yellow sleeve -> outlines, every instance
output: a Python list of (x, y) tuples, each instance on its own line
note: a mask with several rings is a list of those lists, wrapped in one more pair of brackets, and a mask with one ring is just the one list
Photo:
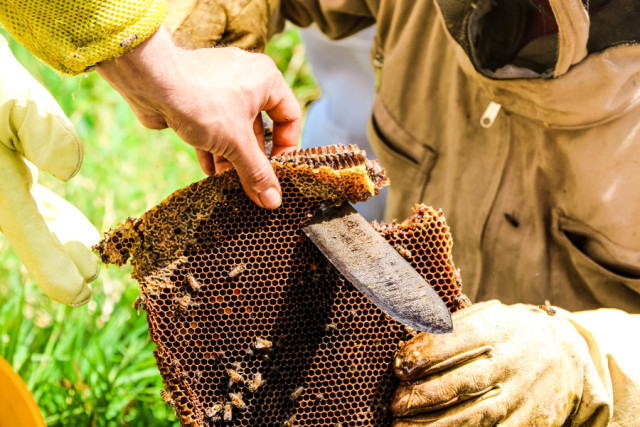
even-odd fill
[(12, 36), (32, 53), (60, 72), (71, 75), (84, 72), (97, 63), (121, 55), (142, 42), (156, 31), (163, 22), (166, 12), (166, 0), (0, 0), (0, 21)]

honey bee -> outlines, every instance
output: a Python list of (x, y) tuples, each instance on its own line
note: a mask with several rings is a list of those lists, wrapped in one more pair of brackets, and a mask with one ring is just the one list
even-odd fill
[(264, 382), (262, 376), (259, 372), (254, 375), (254, 376), (252, 380), (247, 387), (249, 391), (253, 393), (254, 392), (260, 387), (261, 387)]
[[(471, 302), (465, 294), (459, 293), (459, 295), (453, 298), (453, 302), (458, 309), (467, 307), (471, 305)], [(462, 283), (460, 279), (456, 279), (456, 286), (458, 286), (458, 291), (462, 287)]]
[(161, 398), (169, 405), (173, 407), (174, 407), (176, 403), (172, 397), (171, 393), (164, 391), (166, 390), (161, 390), (160, 393)]
[(219, 360), (224, 356), (224, 352), (207, 352), (203, 354), (203, 357), (206, 359), (214, 360)]
[(230, 402), (226, 402), (224, 405), (223, 421), (228, 422), (232, 421), (232, 406)]
[(242, 394), (238, 392), (239, 393), (229, 393), (230, 403), (235, 407), (240, 410), (244, 410), (247, 406), (242, 397)]
[(333, 331), (337, 329), (337, 326), (333, 323), (329, 323), (324, 326), (324, 330), (325, 332), (329, 332)]
[(236, 277), (246, 270), (246, 266), (242, 263), (237, 265), (230, 270), (227, 277), (234, 278)]
[(290, 394), (289, 398), (291, 401), (295, 401), (300, 397), (304, 390), (304, 388), (303, 386), (299, 386)]
[(548, 315), (553, 316), (556, 314), (556, 310), (552, 307), (549, 301), (550, 300), (545, 300), (545, 304), (543, 305), (539, 305), (539, 308), (546, 312)]
[(229, 369), (228, 368), (227, 373), (230, 378), (229, 384), (232, 385), (236, 383), (244, 383), (244, 378), (240, 373), (233, 369)]
[(193, 303), (190, 296), (189, 295), (185, 295), (180, 297), (176, 297), (174, 300), (178, 306), (182, 311), (187, 310), (191, 305), (192, 307)]
[(314, 396), (317, 401), (321, 401), (324, 400), (324, 394), (322, 393), (316, 393), (315, 396)]
[(416, 332), (418, 331), (407, 326), (405, 326), (404, 329), (407, 335), (412, 338), (416, 336), (418, 332)]
[(295, 418), (296, 418), (295, 414), (294, 414), (282, 423), (282, 427), (293, 427), (295, 422)]
[(402, 246), (398, 244), (395, 244), (394, 247), (398, 253), (404, 257), (406, 259), (411, 259), (412, 255), (412, 253), (408, 250)]
[(256, 338), (256, 339), (253, 344), (253, 348), (256, 350), (268, 350), (272, 349), (273, 345), (272, 341), (266, 339), (260, 338)]
[(135, 41), (139, 38), (137, 34), (134, 33), (134, 34), (128, 36), (121, 40), (119, 44), (120, 44), (121, 47), (127, 47), (129, 46)]
[(212, 418), (217, 417), (219, 421), (219, 419), (218, 415), (222, 412), (223, 408), (223, 406), (221, 403), (217, 403), (212, 406), (205, 409), (205, 416), (211, 419)]
[(140, 294), (136, 299), (133, 304), (133, 308), (136, 310), (138, 315), (140, 314), (140, 309), (145, 309), (145, 307), (146, 297), (142, 294)]
[(197, 294), (201, 291), (201, 286), (199, 282), (197, 281), (193, 275), (188, 275), (187, 278), (188, 283), (193, 292)]

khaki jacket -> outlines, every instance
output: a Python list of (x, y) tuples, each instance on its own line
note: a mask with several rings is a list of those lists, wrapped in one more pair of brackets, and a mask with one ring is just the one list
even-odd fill
[[(620, 46), (586, 57), (586, 52), (561, 47), (555, 78), (496, 80), (477, 72), (463, 49), (446, 30), (439, 9), (432, 1), (350, 1), (334, 2), (284, 1), (285, 14), (295, 22), (306, 26), (313, 18), (330, 36), (346, 36), (340, 28), (356, 30), (376, 19), (378, 28), (373, 55), (379, 88), (370, 126), (371, 140), (391, 179), (387, 218), (405, 219), (414, 203), (423, 202), (443, 210), (453, 233), (455, 264), (461, 268), (466, 294), (476, 301), (497, 298), (507, 303), (525, 302), (539, 305), (546, 299), (569, 310), (613, 307), (636, 313), (640, 312), (640, 135), (637, 128), (640, 118), (640, 46)], [(481, 117), (492, 101), (503, 106), (488, 129), (481, 125)], [(564, 36), (575, 44), (589, 28), (587, 21)], [(337, 8), (302, 6), (311, 3), (342, 5)], [(564, 2), (584, 10), (579, 1)], [(336, 10), (350, 10), (349, 14), (339, 14)]]
[[(377, 33), (371, 58), (377, 77), (377, 94), (369, 130), (371, 141), (391, 180), (386, 219), (407, 217), (413, 203), (423, 202), (443, 210), (453, 233), (455, 263), (461, 270), (465, 292), (474, 302), (496, 298), (508, 303), (541, 304), (546, 299), (570, 311), (610, 307), (640, 314), (640, 107), (640, 45), (621, 45), (587, 55), (589, 18), (580, 0), (554, 0), (550, 2), (559, 25), (556, 65), (544, 76), (520, 76), (507, 66), (501, 75), (477, 68), (470, 58), (477, 54), (455, 38), (467, 26), (473, 31), (473, 20), (466, 13), (474, 7), (469, 1), (361, 0), (323, 1), (285, 0), (281, 6), (286, 17), (304, 27), (313, 21), (332, 38), (344, 37), (376, 21)], [(610, 420), (611, 425), (640, 425), (639, 316), (603, 310), (574, 314), (572, 320), (591, 348), (594, 359), (602, 371), (601, 382), (610, 394), (583, 403), (583, 408), (610, 405), (615, 408)], [(484, 128), (480, 123), (491, 102), (502, 106), (492, 123), (490, 114)], [(480, 1), (476, 7), (480, 9), (490, 3)]]

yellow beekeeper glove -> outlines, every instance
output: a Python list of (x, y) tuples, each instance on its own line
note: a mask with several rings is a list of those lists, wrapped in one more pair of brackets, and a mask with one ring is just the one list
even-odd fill
[(394, 427), (420, 426), (428, 425), (439, 426), (519, 426), (608, 425), (613, 409), (610, 382), (606, 377), (607, 361), (589, 339), (582, 336), (575, 325), (568, 319), (571, 314), (551, 307), (547, 310), (534, 306), (521, 304), (508, 306), (495, 301), (473, 305), (453, 315), (454, 333), (441, 335), (420, 334), (408, 342), (398, 353), (394, 362), (395, 373), (402, 381), (392, 399), (391, 408), (395, 416)]
[[(25, 159), (62, 180), (67, 180), (74, 176), (80, 168), (83, 152), (81, 142), (71, 124), (53, 98), (14, 58), (5, 40), (0, 38), (0, 139), (0, 228), (39, 287), (53, 300), (73, 306), (85, 304), (92, 294), (89, 285), (99, 274), (99, 264), (97, 259), (84, 244), (76, 240), (66, 240), (51, 233), (31, 193), (33, 178)], [(54, 223), (63, 224), (68, 212), (73, 212), (72, 226), (86, 230), (86, 223), (77, 220), (79, 213), (39, 186), (34, 189), (47, 216)]]

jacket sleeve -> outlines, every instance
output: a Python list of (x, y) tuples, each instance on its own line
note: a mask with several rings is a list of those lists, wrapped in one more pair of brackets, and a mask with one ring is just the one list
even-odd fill
[(333, 39), (338, 39), (346, 37), (374, 24), (379, 0), (281, 0), (281, 10), (284, 16), (298, 26), (306, 27), (314, 23), (329, 37)]
[(168, 9), (165, 25), (177, 45), (187, 49), (204, 48), (215, 46), (233, 46), (246, 50), (263, 52), (269, 37), (282, 30), (284, 22), (279, 11), (280, 0), (168, 0)]
[(307, 26), (315, 22), (330, 38), (340, 38), (348, 36), (373, 24), (377, 0), (246, 0), (168, 0), (168, 11), (165, 25), (170, 32), (175, 43), (184, 48), (202, 48), (216, 46), (232, 45), (246, 50), (263, 51), (269, 37), (283, 29), (285, 17), (300, 26)]
[(65, 74), (72, 75), (82, 73), (99, 62), (121, 55), (142, 42), (157, 30), (164, 20), (166, 9), (166, 0), (0, 0), (0, 21), (11, 35), (32, 53), (57, 70)]
[[(623, 426), (640, 425), (640, 358), (640, 342), (637, 338), (640, 327), (640, 314), (632, 315), (619, 310), (611, 309), (600, 309), (598, 310), (570, 313), (562, 312), (574, 326), (587, 343), (591, 357), (596, 368), (597, 376), (586, 380), (579, 412), (583, 411), (590, 412), (585, 406), (595, 405), (598, 400), (606, 402), (611, 410), (609, 424)], [(594, 396), (600, 394), (600, 399)]]

